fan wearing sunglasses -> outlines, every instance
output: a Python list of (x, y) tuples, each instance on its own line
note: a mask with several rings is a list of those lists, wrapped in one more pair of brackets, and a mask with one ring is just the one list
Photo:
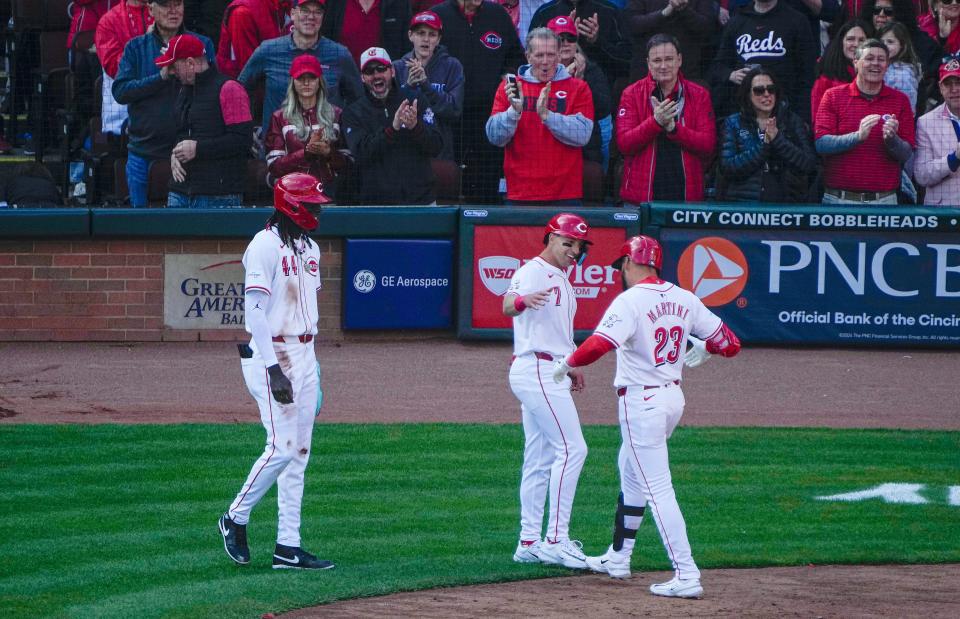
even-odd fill
[(943, 52), (939, 43), (925, 32), (918, 27), (917, 9), (914, 4), (913, 0), (866, 0), (862, 6), (860, 17), (874, 26), (874, 32), (866, 34), (872, 37), (878, 37), (877, 33), (885, 26), (890, 23), (897, 22), (903, 24), (909, 32), (912, 44), (922, 65), (924, 77), (930, 82), (935, 82)]
[(806, 183), (802, 182), (815, 170), (817, 160), (812, 144), (812, 136), (803, 121), (787, 107), (780, 97), (780, 90), (775, 75), (768, 69), (761, 67), (750, 71), (739, 86), (737, 98), (741, 111), (724, 118), (721, 128), (720, 170), (724, 180), (718, 188), (718, 194), (723, 200), (754, 202), (802, 202), (806, 196)]

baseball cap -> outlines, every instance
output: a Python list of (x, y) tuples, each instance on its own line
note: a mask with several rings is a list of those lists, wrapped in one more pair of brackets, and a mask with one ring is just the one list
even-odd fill
[(385, 49), (378, 47), (371, 47), (364, 51), (361, 56), (360, 70), (362, 71), (370, 62), (377, 62), (387, 66), (392, 66), (392, 61), (389, 55)]
[(939, 83), (942, 83), (947, 77), (956, 77), (960, 78), (960, 61), (956, 58), (952, 58), (940, 66), (939, 73)]
[(180, 59), (201, 57), (205, 55), (205, 49), (203, 43), (196, 37), (190, 34), (183, 34), (172, 37), (167, 46), (160, 57), (156, 58), (154, 62), (157, 67), (165, 67)]
[(411, 30), (420, 25), (426, 26), (438, 31), (442, 31), (442, 22), (439, 15), (432, 11), (422, 11), (413, 16), (410, 22), (409, 29)]
[(290, 72), (290, 76), (295, 79), (300, 77), (305, 74), (310, 73), (318, 77), (323, 75), (322, 65), (316, 57), (311, 54), (302, 54), (294, 59), (291, 65)]
[(570, 34), (574, 36), (579, 35), (572, 19), (567, 16), (556, 16), (547, 23), (547, 28), (557, 34)]

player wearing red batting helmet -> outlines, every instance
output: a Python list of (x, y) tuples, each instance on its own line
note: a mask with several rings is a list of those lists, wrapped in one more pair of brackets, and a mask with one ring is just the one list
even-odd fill
[[(615, 517), (613, 542), (603, 555), (586, 557), (588, 568), (620, 579), (630, 576), (630, 561), (637, 531), (646, 508), (651, 510), (676, 576), (666, 583), (650, 585), (650, 592), (656, 595), (688, 598), (701, 596), (700, 572), (693, 559), (685, 525), (672, 484), (666, 444), (681, 417), (685, 401), (680, 387), (683, 364), (696, 368), (714, 353), (732, 358), (741, 348), (736, 335), (691, 292), (661, 279), (662, 249), (658, 241), (648, 236), (636, 236), (625, 241), (613, 266), (620, 269), (624, 290), (607, 309), (593, 335), (553, 369), (554, 381), (564, 381), (569, 373), (595, 361), (611, 350), (617, 349), (617, 368), (614, 384), (617, 388), (619, 416), (624, 439), (619, 458), (621, 489)], [(695, 346), (684, 353), (688, 338)], [(692, 336), (705, 337), (705, 342)]]
[[(525, 442), (520, 488), (521, 515), (519, 540), (513, 558), (516, 562), (557, 564), (572, 568), (586, 569), (585, 557), (579, 543), (569, 539), (569, 522), (578, 481), (587, 453), (576, 408), (570, 392), (583, 388), (583, 375), (577, 371), (571, 372), (571, 378), (558, 386), (548, 376), (554, 359), (560, 359), (573, 350), (573, 321), (577, 305), (574, 291), (567, 277), (568, 270), (585, 255), (589, 230), (586, 220), (574, 214), (562, 213), (552, 218), (544, 229), (544, 248), (540, 255), (528, 261), (516, 271), (503, 301), (502, 312), (513, 318), (514, 356), (509, 375), (510, 388), (520, 402)], [(545, 494), (550, 502), (546, 531), (542, 539)]]
[(244, 379), (260, 410), (261, 421), (267, 434), (266, 446), (228, 510), (217, 522), (226, 552), (234, 562), (243, 566), (251, 560), (245, 531), (252, 510), (272, 485), (277, 484), (279, 512), (277, 540), (273, 556), (273, 569), (329, 569), (335, 566), (332, 562), (319, 559), (301, 548), (300, 528), (304, 475), (311, 447), (313, 423), (321, 405), (320, 370), (313, 345), (318, 319), (317, 294), (321, 286), (319, 248), (306, 233), (317, 228), (320, 205), (330, 202), (317, 178), (300, 172), (281, 177), (274, 189), (274, 212), (264, 229), (254, 237), (243, 256), (245, 272), (245, 328), (251, 335), (251, 343), (239, 346)]

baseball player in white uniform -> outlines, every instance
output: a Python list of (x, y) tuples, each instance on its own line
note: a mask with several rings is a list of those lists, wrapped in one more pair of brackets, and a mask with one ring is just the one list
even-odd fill
[[(616, 348), (617, 368), (614, 385), (617, 389), (622, 442), (619, 457), (621, 488), (615, 520), (613, 543), (603, 555), (586, 559), (589, 569), (623, 579), (630, 575), (630, 560), (636, 533), (647, 505), (676, 574), (669, 582), (651, 585), (650, 590), (655, 595), (690, 598), (702, 596), (700, 573), (693, 559), (684, 521), (673, 488), (668, 459), (667, 441), (680, 420), (685, 402), (680, 385), (683, 362), (694, 368), (714, 353), (731, 358), (740, 350), (737, 336), (691, 292), (659, 278), (662, 262), (662, 250), (656, 239), (638, 235), (624, 243), (614, 267), (620, 269), (625, 290), (609, 306), (594, 333), (570, 355), (557, 363), (553, 373), (554, 380), (562, 383), (570, 372), (595, 361), (607, 352)], [(695, 347), (685, 353), (688, 337)]]
[(266, 445), (236, 497), (218, 523), (226, 552), (237, 564), (244, 565), (251, 560), (246, 537), (246, 527), (252, 510), (275, 482), (278, 487), (278, 536), (273, 558), (273, 569), (331, 569), (333, 562), (318, 559), (301, 548), (300, 530), (304, 475), (310, 454), (313, 426), (321, 402), (320, 373), (313, 342), (318, 327), (317, 292), (320, 288), (319, 249), (307, 234), (317, 228), (320, 205), (331, 201), (323, 194), (320, 182), (310, 174), (292, 173), (280, 179), (274, 189), (275, 213), (248, 246), (243, 257), (245, 272), (245, 326), (252, 337), (249, 345), (240, 345), (242, 371), (249, 391), (258, 404), (261, 420), (266, 431)]
[[(584, 258), (589, 243), (587, 223), (578, 215), (561, 213), (551, 219), (544, 231), (545, 250), (516, 270), (503, 302), (503, 314), (513, 317), (514, 355), (509, 374), (511, 389), (520, 402), (525, 441), (520, 489), (521, 517), (520, 538), (513, 559), (518, 562), (538, 562), (582, 569), (587, 567), (580, 543), (569, 539), (569, 522), (577, 484), (587, 453), (577, 411), (570, 392), (583, 388), (583, 374), (574, 370), (558, 384), (551, 380), (553, 363), (573, 351), (573, 320), (578, 305), (566, 269)], [(545, 537), (541, 540), (545, 499), (549, 496), (549, 513)]]

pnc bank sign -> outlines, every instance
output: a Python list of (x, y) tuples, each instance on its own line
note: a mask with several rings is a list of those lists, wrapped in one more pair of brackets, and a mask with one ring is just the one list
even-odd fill
[[(766, 292), (776, 296), (788, 287), (791, 294), (824, 294), (844, 292), (836, 288), (845, 287), (852, 294), (862, 296), (875, 289), (887, 297), (904, 298), (933, 295), (938, 298), (960, 298), (960, 244), (950, 243), (866, 242), (846, 243), (827, 241), (759, 240), (766, 263), (754, 261), (753, 278), (766, 267)], [(745, 303), (741, 296), (751, 276), (751, 267), (741, 247), (729, 240), (719, 237), (704, 237), (693, 242), (682, 252), (677, 266), (678, 280), (681, 286), (694, 292), (708, 306), (721, 306), (737, 300), (738, 305)], [(903, 277), (903, 269), (913, 269), (910, 277)], [(893, 275), (895, 268), (901, 271), (899, 278)]]

